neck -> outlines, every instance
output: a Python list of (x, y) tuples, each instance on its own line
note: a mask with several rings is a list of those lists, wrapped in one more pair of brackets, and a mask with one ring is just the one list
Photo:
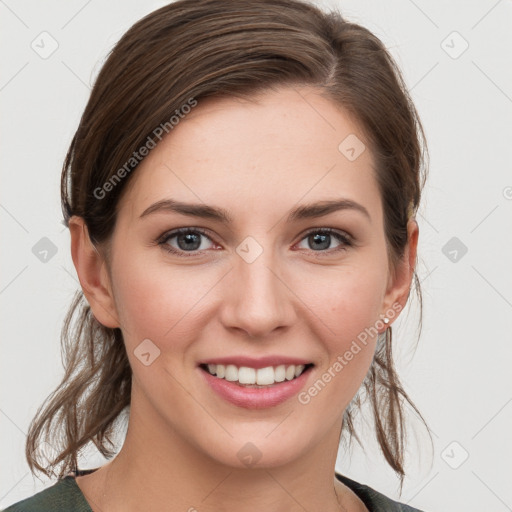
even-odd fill
[(184, 440), (183, 436), (172, 430), (155, 412), (142, 407), (136, 408), (132, 402), (128, 429), (124, 445), (115, 459), (90, 475), (77, 478), (77, 483), (92, 506), (100, 510), (116, 511), (139, 510), (170, 510), (196, 512), (248, 511), (259, 510), (297, 512), (307, 510), (320, 510), (331, 512), (342, 510), (366, 510), (357, 496), (349, 489), (334, 478), (334, 472), (341, 425), (326, 434), (322, 442), (288, 462), (258, 467), (236, 467), (220, 463)]

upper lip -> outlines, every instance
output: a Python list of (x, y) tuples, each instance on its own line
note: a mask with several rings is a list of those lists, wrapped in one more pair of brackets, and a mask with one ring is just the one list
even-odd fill
[(257, 369), (273, 366), (288, 365), (305, 365), (312, 364), (312, 362), (304, 359), (293, 357), (275, 355), (263, 356), (265, 357), (256, 358), (245, 356), (233, 356), (214, 358), (201, 361), (198, 365), (217, 364), (228, 365), (230, 364), (239, 367), (247, 367)]

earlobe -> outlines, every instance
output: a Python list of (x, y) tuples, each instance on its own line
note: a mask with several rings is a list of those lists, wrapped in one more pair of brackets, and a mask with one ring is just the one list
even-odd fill
[(419, 227), (415, 219), (410, 219), (408, 225), (408, 243), (405, 248), (403, 257), (400, 261), (394, 276), (390, 280), (383, 305), (384, 309), (381, 315), (390, 317), (390, 321), (386, 328), (394, 321), (405, 306), (409, 295), (414, 274), (416, 263), (417, 247), (419, 235)]
[(109, 276), (106, 267), (106, 261), (91, 241), (86, 224), (82, 217), (72, 216), (69, 221), (69, 225), (71, 240), (71, 250), (73, 262), (84, 294), (97, 321), (106, 327), (114, 328), (120, 327)]

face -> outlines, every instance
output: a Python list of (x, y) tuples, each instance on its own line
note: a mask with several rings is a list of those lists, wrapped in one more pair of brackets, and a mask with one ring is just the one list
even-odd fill
[[(343, 412), (363, 381), (374, 355), (377, 330), (384, 331), (380, 318), (395, 306), (399, 290), (391, 279), (384, 232), (382, 204), (369, 147), (357, 156), (363, 146), (355, 146), (357, 158), (341, 144), (348, 136), (364, 145), (365, 138), (353, 118), (313, 89), (282, 88), (248, 101), (230, 98), (201, 101), (139, 165), (120, 202), (117, 221), (111, 244), (110, 275), (115, 315), (122, 329), (133, 374), (132, 410), (144, 410), (148, 426), (152, 422), (210, 458), (232, 466), (243, 466), (243, 450), (254, 451), (262, 464), (271, 467), (300, 457), (327, 440), (338, 441)], [(283, 362), (307, 363), (303, 376), (274, 385), (272, 390), (239, 388), (238, 384), (208, 374), (201, 363), (229, 359), (242, 366), (278, 367)], [(332, 201), (345, 201), (342, 208), (325, 211), (299, 208)], [(162, 200), (201, 206), (203, 212), (184, 207), (177, 212)], [(213, 209), (224, 212), (229, 221), (211, 213)], [(98, 306), (94, 312), (98, 319), (103, 314)]]

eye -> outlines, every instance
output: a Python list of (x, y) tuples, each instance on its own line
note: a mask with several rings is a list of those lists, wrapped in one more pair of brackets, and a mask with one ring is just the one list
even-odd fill
[[(353, 245), (351, 237), (347, 234), (343, 232), (340, 232), (331, 228), (324, 228), (320, 229), (316, 229), (310, 230), (302, 240), (305, 240), (308, 245), (307, 249), (311, 248), (315, 252), (324, 252), (331, 253), (345, 250)], [(324, 249), (328, 249), (334, 237), (339, 243), (339, 245), (327, 251)]]
[[(208, 249), (202, 243), (201, 237), (205, 237), (212, 242), (212, 239), (208, 236), (204, 230), (197, 228), (179, 228), (165, 234), (158, 242), (164, 249), (171, 253), (181, 256), (189, 256), (187, 252), (192, 253), (190, 256), (194, 256), (196, 251), (200, 251)], [(176, 239), (177, 247), (170, 244), (171, 239)]]
[[(189, 228), (179, 228), (164, 234), (157, 242), (160, 245), (168, 252), (176, 255), (185, 257), (194, 256), (199, 252), (208, 249), (202, 242), (201, 238), (203, 237), (213, 243), (212, 239), (205, 230), (198, 228)], [(317, 229), (309, 230), (301, 241), (305, 239), (310, 247), (305, 247), (317, 253), (332, 253), (345, 250), (353, 245), (350, 235), (330, 228)], [(338, 246), (328, 249), (334, 239), (338, 241)], [(170, 243), (174, 238), (177, 247)]]

